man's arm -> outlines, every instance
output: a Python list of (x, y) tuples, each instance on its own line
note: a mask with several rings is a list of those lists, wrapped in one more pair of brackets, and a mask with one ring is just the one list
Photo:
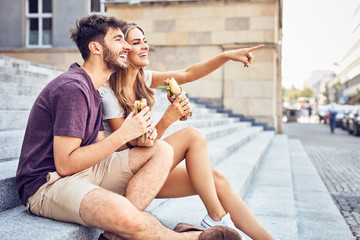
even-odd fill
[(148, 106), (135, 116), (134, 116), (133, 112), (127, 117), (120, 128), (107, 137), (91, 145), (81, 147), (81, 138), (62, 136), (54, 136), (54, 158), (56, 170), (60, 176), (68, 176), (86, 169), (93, 166), (101, 161), (115, 151), (121, 146), (130, 140), (135, 138), (143, 134), (148, 131), (152, 131), (155, 127), (150, 114)]

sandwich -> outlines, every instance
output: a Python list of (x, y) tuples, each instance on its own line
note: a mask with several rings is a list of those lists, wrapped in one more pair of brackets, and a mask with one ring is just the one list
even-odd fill
[[(171, 104), (172, 103), (176, 100), (176, 99), (183, 91), (181, 87), (173, 77), (165, 80), (164, 79), (164, 84), (160, 86), (156, 87), (160, 89), (165, 89), (167, 93), (167, 97)], [(192, 112), (191, 112), (180, 118), (180, 121), (184, 121), (188, 119), (191, 115), (192, 117)]]
[[(154, 140), (152, 140), (148, 138), (150, 134), (151, 133), (147, 132), (140, 136), (136, 139), (137, 143), (137, 146), (141, 146), (150, 147), (154, 145)], [(147, 106), (147, 100), (144, 98), (140, 99), (142, 100), (136, 100), (134, 103), (134, 107), (135, 115), (137, 114)]]
[(135, 114), (139, 113), (142, 110), (147, 106), (147, 100), (144, 98), (140, 99), (142, 100), (136, 100), (134, 103)]

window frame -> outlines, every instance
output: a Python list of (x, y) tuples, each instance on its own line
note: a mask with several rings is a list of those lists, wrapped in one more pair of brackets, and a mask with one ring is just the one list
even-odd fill
[(89, 14), (95, 13), (98, 14), (105, 14), (105, 5), (103, 0), (99, 0), (100, 4), (100, 12), (94, 12), (96, 11), (92, 12), (91, 9), (91, 1), (93, 0), (87, 0), (88, 15)]
[[(51, 19), (51, 38), (53, 37), (53, 12), (49, 13), (43, 13), (43, 6), (42, 1), (44, 0), (37, 0), (38, 2), (38, 12), (36, 13), (30, 13), (29, 10), (29, 0), (26, 0), (25, 8), (26, 28), (26, 33), (25, 44), (26, 48), (50, 48), (54, 45), (50, 44), (43, 44), (43, 19)], [(36, 45), (30, 44), (30, 19), (38, 19), (38, 44)], [(53, 44), (53, 39), (51, 39), (51, 44), (52, 42)]]

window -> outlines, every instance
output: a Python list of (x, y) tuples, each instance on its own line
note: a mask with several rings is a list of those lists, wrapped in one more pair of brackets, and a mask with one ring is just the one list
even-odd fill
[(103, 2), (101, 1), (103, 0), (88, 0), (88, 5), (89, 13), (105, 13), (105, 7)]
[(26, 47), (51, 47), (52, 43), (52, 0), (27, 0), (26, 9), (26, 42)]

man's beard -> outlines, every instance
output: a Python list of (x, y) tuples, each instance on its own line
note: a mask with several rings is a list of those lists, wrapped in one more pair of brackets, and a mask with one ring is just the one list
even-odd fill
[(103, 60), (107, 67), (111, 72), (115, 72), (123, 70), (127, 68), (128, 67), (126, 63), (120, 63), (117, 61), (117, 57), (115, 53), (110, 51), (110, 49), (105, 45), (103, 45), (104, 53), (104, 55)]

